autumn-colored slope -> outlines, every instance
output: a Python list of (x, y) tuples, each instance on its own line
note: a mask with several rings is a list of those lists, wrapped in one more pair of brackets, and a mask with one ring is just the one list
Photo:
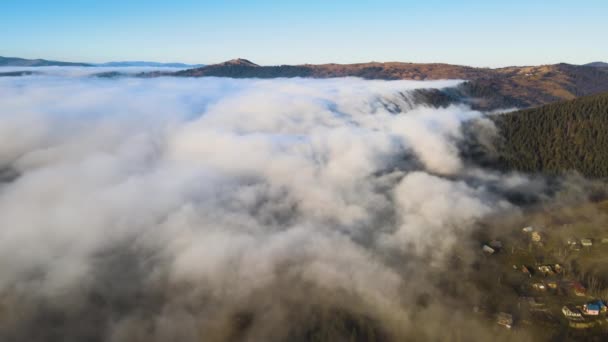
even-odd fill
[[(460, 79), (470, 81), (464, 86), (465, 94), (479, 99), (477, 105), (479, 109), (491, 110), (507, 105), (518, 107), (533, 107), (561, 100), (567, 100), (608, 90), (608, 72), (603, 68), (562, 64), (491, 69), (437, 63), (425, 64), (394, 62), (380, 63), (376, 62), (353, 64), (341, 64), (261, 66), (244, 59), (236, 59), (224, 63), (176, 72), (174, 76), (197, 77), (213, 76), (222, 77), (245, 78), (309, 77), (313, 78), (358, 77), (369, 79), (398, 80), (402, 79), (415, 80)], [(496, 100), (497, 95), (501, 100)]]

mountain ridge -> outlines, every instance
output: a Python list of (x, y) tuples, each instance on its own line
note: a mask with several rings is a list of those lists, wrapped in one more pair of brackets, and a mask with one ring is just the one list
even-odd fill
[(40, 59), (28, 59), (16, 57), (6, 57), (0, 56), (0, 66), (6, 66), (29, 67), (52, 66), (93, 66), (93, 64), (86, 63), (70, 62), (56, 61), (52, 60)]
[[(494, 110), (507, 107), (516, 108), (525, 108), (536, 107), (559, 101), (569, 100), (582, 96), (608, 91), (608, 68), (601, 67), (603, 62), (594, 62), (587, 65), (576, 65), (564, 63), (534, 66), (513, 66), (498, 68), (475, 67), (441, 63), (375, 62), (348, 64), (338, 64), (334, 63), (320, 64), (279, 65), (263, 66), (244, 58), (237, 58), (225, 62), (188, 68), (186, 64), (173, 65), (184, 70), (176, 70), (143, 72), (131, 76), (142, 77), (156, 77), (163, 76), (186, 77), (272, 78), (291, 78), (295, 77), (310, 78), (357, 77), (365, 79), (392, 80), (422, 80), (459, 79), (467, 81), (459, 88), (460, 96), (470, 98), (472, 108), (482, 110)], [(91, 64), (0, 57), (0, 66), (12, 63), (18, 66), (96, 66)], [(99, 77), (119, 77), (121, 72), (96, 74)], [(148, 63), (150, 62), (110, 62), (108, 63)]]
[(139, 61), (111, 61), (113, 62), (108, 62), (96, 64), (93, 66), (104, 67), (159, 67), (182, 68), (197, 68), (204, 67), (204, 64), (190, 64), (178, 62), (161, 62)]
[(220, 77), (243, 78), (290, 78), (294, 77), (313, 78), (356, 77), (367, 79), (392, 80), (423, 80), (456, 79), (468, 80), (465, 89), (471, 97), (480, 98), (480, 102), (473, 104), (477, 109), (492, 110), (506, 105), (519, 108), (534, 107), (558, 101), (569, 100), (582, 96), (608, 91), (608, 69), (562, 63), (549, 65), (531, 66), (515, 66), (499, 68), (481, 68), (441, 63), (376, 62), (349, 64), (311, 64), (262, 66), (241, 58), (222, 63), (209, 65), (203, 67), (178, 71), (169, 75), (180, 77)]
[(595, 62), (593, 62), (585, 64), (585, 66), (597, 67), (604, 68), (608, 68), (608, 64), (607, 62), (597, 61)]
[(99, 67), (163, 67), (186, 68), (197, 68), (204, 67), (204, 64), (190, 64), (178, 62), (171, 62), (167, 63), (161, 62), (139, 61), (115, 61), (100, 63), (92, 63), (70, 62), (42, 59), (30, 59), (15, 57), (6, 57), (0, 56), (0, 66), (25, 67), (61, 66)]

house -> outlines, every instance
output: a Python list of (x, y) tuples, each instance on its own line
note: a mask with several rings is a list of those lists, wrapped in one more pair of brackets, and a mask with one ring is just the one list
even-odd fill
[(495, 249), (487, 245), (483, 245), (482, 250), (485, 253), (490, 255), (495, 253), (496, 251)]
[(583, 308), (583, 312), (587, 315), (599, 315), (600, 312), (604, 312), (608, 311), (608, 309), (604, 302), (600, 300), (595, 300), (584, 305)]
[(586, 294), (586, 289), (581, 283), (577, 282), (573, 282), (571, 286), (571, 287), (573, 290), (575, 295), (580, 296), (585, 296)]
[(511, 314), (501, 312), (497, 314), (497, 323), (500, 325), (510, 329), (513, 325), (513, 318)]
[(580, 310), (575, 307), (571, 306), (563, 306), (562, 308), (562, 312), (567, 319), (574, 320), (582, 320), (583, 318), (581, 313)]
[(531, 226), (526, 226), (528, 227), (524, 227), (522, 230), (522, 232), (527, 233), (532, 233), (534, 230), (535, 229)]
[(580, 242), (583, 247), (591, 247), (593, 244), (592, 240), (587, 238), (583, 239), (581, 239)]
[(599, 305), (594, 303), (590, 303), (583, 305), (583, 312), (585, 315), (594, 316), (600, 315), (599, 314), (601, 309)]
[(544, 291), (546, 290), (546, 286), (542, 283), (533, 283), (532, 286), (533, 289), (539, 291)]
[(569, 280), (564, 280), (560, 281), (560, 283), (561, 288), (565, 291), (571, 291), (577, 296), (585, 296), (586, 294), (586, 289), (580, 282)]
[(553, 279), (545, 282), (546, 286), (551, 289), (554, 290), (556, 290), (558, 287), (558, 281)]
[(540, 265), (542, 266), (538, 266), (538, 270), (543, 274), (546, 276), (547, 275), (554, 275), (555, 273), (551, 265)]

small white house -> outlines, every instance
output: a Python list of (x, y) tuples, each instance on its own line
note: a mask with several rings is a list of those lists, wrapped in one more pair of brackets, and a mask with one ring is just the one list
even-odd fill
[(495, 253), (495, 249), (494, 249), (491, 247), (487, 245), (483, 245), (482, 250), (485, 253), (490, 255)]
[(529, 226), (525, 227), (521, 230), (525, 233), (531, 233), (535, 230), (534, 229), (532, 226)]
[(545, 291), (546, 289), (546, 287), (544, 283), (540, 283), (541, 282), (537, 283), (533, 283), (532, 286), (533, 289), (539, 291)]

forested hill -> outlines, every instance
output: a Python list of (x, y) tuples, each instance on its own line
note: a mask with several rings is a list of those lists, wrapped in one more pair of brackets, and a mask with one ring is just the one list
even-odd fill
[(529, 172), (540, 172), (554, 174), (570, 170), (575, 170), (587, 176), (596, 177), (608, 177), (608, 92), (596, 95), (583, 97), (574, 100), (546, 105), (541, 107), (494, 116), (492, 118), (499, 130), (501, 138), (497, 145), (498, 156), (497, 165), (502, 169), (514, 169)]

